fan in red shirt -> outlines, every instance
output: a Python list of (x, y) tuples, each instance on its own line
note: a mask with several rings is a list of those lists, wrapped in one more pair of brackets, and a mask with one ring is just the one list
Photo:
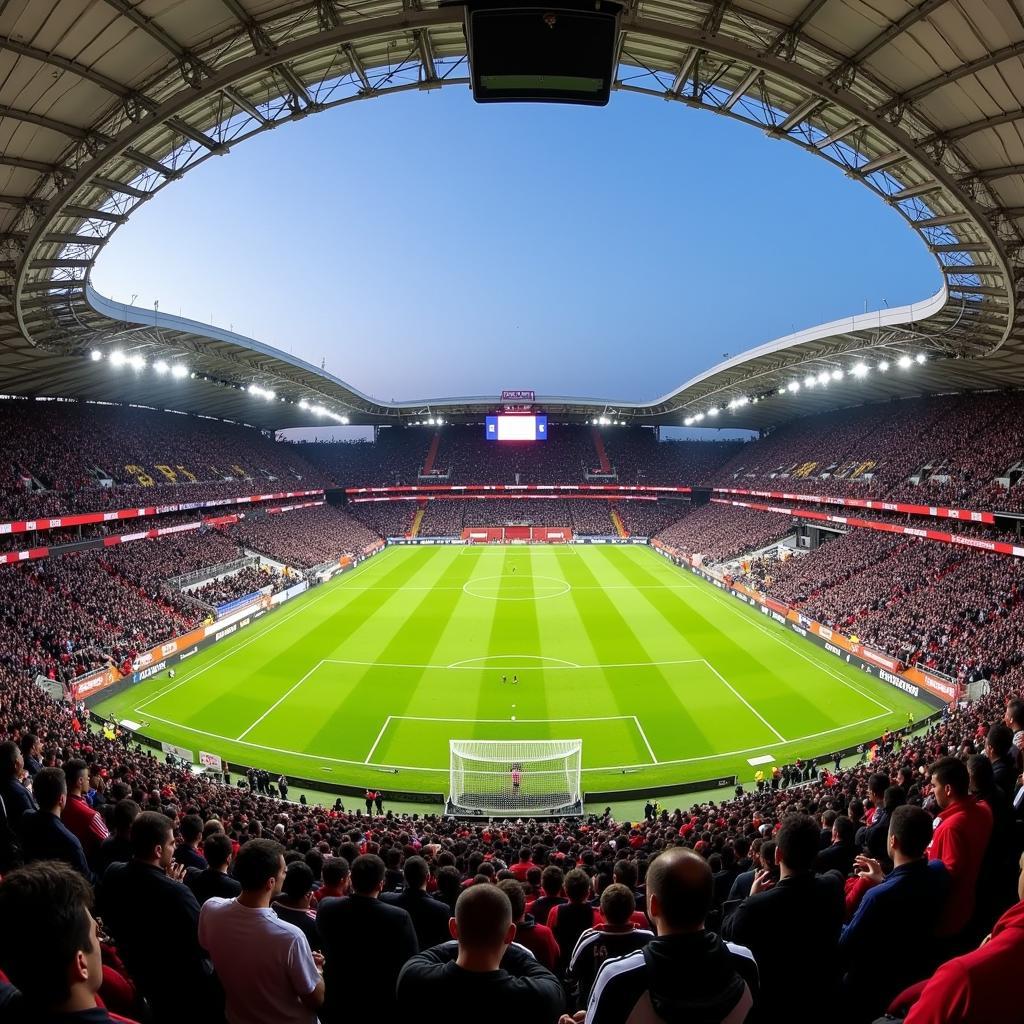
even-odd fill
[(541, 965), (552, 971), (557, 969), (560, 953), (559, 947), (552, 932), (546, 925), (538, 924), (532, 915), (526, 913), (525, 893), (521, 883), (511, 879), (505, 879), (497, 885), (508, 897), (512, 907), (512, 916), (516, 929), (514, 941), (529, 950)]
[(517, 863), (511, 865), (509, 869), (519, 882), (525, 882), (530, 869), (536, 866), (533, 861), (530, 849), (524, 846), (519, 851), (519, 859)]
[(929, 769), (934, 795), (941, 813), (935, 822), (933, 837), (928, 852), (929, 859), (942, 860), (950, 874), (950, 890), (945, 912), (940, 921), (938, 934), (950, 937), (960, 934), (973, 916), (978, 878), (993, 827), (992, 812), (986, 805), (978, 802), (969, 793), (969, 773), (966, 765), (956, 757), (946, 757), (934, 763)]
[(563, 977), (568, 967), (570, 958), (577, 941), (583, 932), (604, 923), (600, 912), (587, 902), (591, 889), (591, 879), (582, 869), (574, 869), (565, 876), (564, 888), (569, 901), (554, 907), (549, 911), (547, 925), (553, 933), (560, 950), (559, 966)]
[(101, 844), (109, 835), (109, 831), (101, 815), (88, 804), (84, 797), (88, 784), (88, 767), (84, 761), (73, 759), (65, 763), (64, 772), (67, 784), (67, 801), (61, 816), (62, 822), (78, 839), (82, 846), (88, 861), (93, 864)]

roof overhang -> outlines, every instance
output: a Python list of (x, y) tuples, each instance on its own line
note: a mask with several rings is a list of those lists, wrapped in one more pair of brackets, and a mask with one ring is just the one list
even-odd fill
[[(185, 0), (168, 7), (104, 0), (94, 4), (14, 4), (0, 17), (0, 274), (0, 391), (138, 402), (280, 428), (321, 422), (308, 406), (354, 423), (406, 423), (440, 411), (449, 419), (475, 419), (497, 405), (497, 397), (382, 403), (316, 367), (247, 338), (194, 322), (112, 303), (88, 288), (91, 269), (111, 235), (137, 207), (194, 167), (260, 132), (325, 109), (402, 90), (467, 82), (461, 10), (425, 0), (383, 0), (359, 4)], [(1024, 385), (1024, 353), (1016, 319), (1024, 205), (1023, 30), (1008, 0), (972, 0), (970, 21), (957, 0), (923, 0), (888, 18), (849, 0), (632, 0), (622, 20), (616, 87), (736, 118), (831, 162), (873, 191), (916, 229), (937, 260), (946, 287), (921, 305), (852, 318), (756, 347), (646, 404), (539, 396), (547, 413), (579, 421), (603, 415), (632, 422), (675, 424), (719, 408), (714, 425), (759, 428), (814, 410), (910, 394)], [(104, 359), (94, 364), (90, 353), (117, 350), (189, 367), (184, 380), (136, 370), (130, 395)], [(876, 370), (908, 353), (927, 357), (903, 374)], [(800, 383), (838, 370), (844, 375), (819, 388)], [(870, 369), (861, 379), (846, 373), (860, 362)], [(258, 400), (251, 386), (276, 396)]]

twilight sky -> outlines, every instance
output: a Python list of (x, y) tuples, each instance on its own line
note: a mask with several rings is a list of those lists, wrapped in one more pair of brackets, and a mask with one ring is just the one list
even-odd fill
[(941, 286), (935, 263), (899, 216), (827, 163), (727, 118), (619, 93), (604, 110), (537, 105), (474, 105), (468, 91), (457, 87), (361, 102), (276, 129), (195, 170), (138, 211), (116, 235), (98, 261), (93, 284), (106, 295), (205, 321), (229, 327), (319, 364), (382, 400), (494, 393), (504, 388), (629, 400), (652, 399), (722, 358), (781, 335), (845, 315), (926, 298)]

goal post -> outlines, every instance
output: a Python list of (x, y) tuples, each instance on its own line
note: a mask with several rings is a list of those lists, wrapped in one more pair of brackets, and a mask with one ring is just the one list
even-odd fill
[(446, 811), (450, 815), (519, 817), (524, 816), (572, 816), (582, 814), (581, 771), (582, 739), (516, 741), (451, 739), (450, 744), (450, 785)]

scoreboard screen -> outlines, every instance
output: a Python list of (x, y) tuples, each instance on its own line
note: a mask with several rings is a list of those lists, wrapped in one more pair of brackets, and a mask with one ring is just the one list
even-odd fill
[(543, 415), (497, 415), (485, 417), (485, 438), (490, 441), (543, 441), (547, 439), (547, 417)]

